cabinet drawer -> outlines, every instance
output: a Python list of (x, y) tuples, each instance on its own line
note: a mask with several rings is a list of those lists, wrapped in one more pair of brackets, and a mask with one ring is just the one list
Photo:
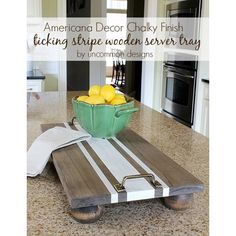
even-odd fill
[(43, 81), (41, 80), (28, 80), (27, 83), (27, 92), (39, 92), (43, 91)]
[(41, 87), (38, 85), (27, 85), (27, 92), (40, 92), (41, 91)]

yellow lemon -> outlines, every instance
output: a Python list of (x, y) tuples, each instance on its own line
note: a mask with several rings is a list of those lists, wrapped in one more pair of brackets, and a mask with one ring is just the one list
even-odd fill
[(91, 104), (97, 105), (98, 104), (104, 104), (105, 102), (104, 98), (102, 96), (96, 95), (92, 95), (86, 99), (85, 102)]
[(115, 94), (115, 97), (113, 98), (118, 98), (122, 99), (126, 102), (125, 96), (121, 94)]
[(76, 99), (79, 101), (84, 101), (89, 97), (87, 96), (80, 96)]
[(115, 96), (115, 88), (113, 86), (109, 85), (106, 85), (102, 87), (101, 90), (100, 95), (108, 102), (110, 102)]
[(109, 103), (112, 105), (118, 105), (126, 103), (126, 102), (127, 101), (122, 98), (121, 98), (117, 97), (119, 98), (115, 98)]
[(100, 95), (100, 93), (101, 87), (98, 85), (93, 85), (95, 86), (91, 86), (88, 93), (90, 95), (88, 96), (96, 95)]

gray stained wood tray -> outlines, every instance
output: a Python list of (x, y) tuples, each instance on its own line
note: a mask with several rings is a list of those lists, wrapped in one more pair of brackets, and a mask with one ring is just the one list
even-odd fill
[[(52, 153), (53, 162), (68, 199), (70, 205), (72, 209), (72, 216), (81, 222), (85, 223), (92, 222), (98, 219), (102, 212), (100, 205), (139, 200), (158, 198), (163, 198), (167, 206), (177, 210), (188, 208), (193, 193), (198, 192), (203, 190), (203, 183), (155, 147), (129, 128), (126, 128), (115, 137), (108, 139), (102, 139), (94, 138), (57, 150)], [(58, 126), (65, 127), (71, 129), (79, 129), (78, 125), (73, 125), (69, 123), (45, 124), (41, 125), (42, 131)]]

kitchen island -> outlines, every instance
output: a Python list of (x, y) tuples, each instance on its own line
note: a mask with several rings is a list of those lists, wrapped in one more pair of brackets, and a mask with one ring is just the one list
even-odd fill
[[(52, 163), (53, 162), (49, 162), (41, 176), (34, 178), (28, 178), (28, 235), (202, 235), (208, 235), (208, 170), (209, 140), (191, 129), (139, 103), (135, 103), (141, 110), (134, 114), (128, 126), (196, 177), (204, 183), (205, 190), (194, 195), (194, 202), (191, 208), (184, 211), (176, 211), (168, 209), (162, 204), (160, 199), (149, 200), (109, 205), (105, 206), (106, 210), (104, 216), (94, 224), (86, 225), (81, 224), (72, 219), (68, 213), (70, 209), (65, 193)], [(40, 100), (32, 99), (28, 105), (28, 112), (27, 116), (28, 120), (27, 128), (28, 136), (28, 148), (35, 138), (41, 133), (40, 124), (53, 123), (59, 123), (71, 120), (73, 114), (71, 100), (73, 96), (82, 94), (78, 92), (46, 92), (44, 93), (39, 93)]]

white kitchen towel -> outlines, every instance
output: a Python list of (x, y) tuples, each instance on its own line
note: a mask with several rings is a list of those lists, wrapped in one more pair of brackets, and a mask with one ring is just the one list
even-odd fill
[(51, 153), (57, 149), (71, 145), (75, 143), (90, 139), (91, 137), (92, 136), (84, 131), (77, 131), (69, 129), (62, 127), (54, 127), (41, 134), (33, 143), (29, 149), (27, 155), (27, 176), (34, 177), (42, 173), (50, 157)]

